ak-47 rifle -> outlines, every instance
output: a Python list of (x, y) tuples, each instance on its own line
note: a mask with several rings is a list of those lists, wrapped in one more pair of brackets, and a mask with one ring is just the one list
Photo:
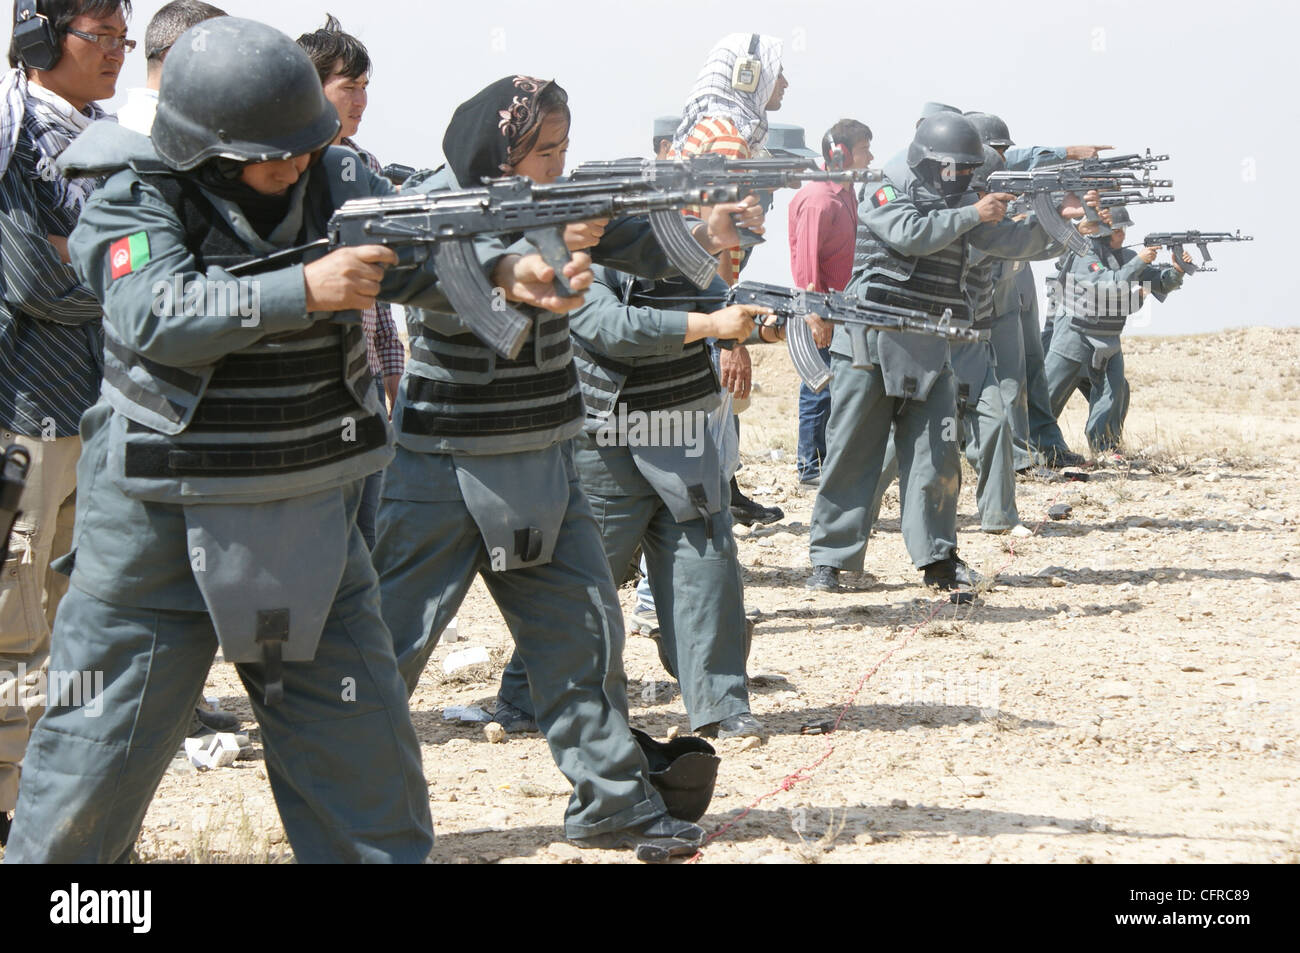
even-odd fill
[[(1127, 173), (1129, 177), (1124, 186), (1114, 189), (1099, 190), (1098, 208), (1110, 208), (1127, 205), (1166, 203), (1174, 201), (1174, 195), (1157, 195), (1154, 189), (1160, 187), (1173, 187), (1170, 180), (1152, 180), (1151, 175), (1159, 163), (1170, 160), (1169, 154), (1154, 155), (1148, 147), (1144, 153), (1061, 161), (1045, 165), (1041, 168), (1064, 169), (1086, 175), (1113, 173)], [(1098, 210), (1085, 204), (1085, 216), (1088, 221), (1101, 222)]]
[[(803, 318), (814, 315), (826, 321), (864, 330), (901, 331), (941, 337), (950, 341), (979, 340), (979, 332), (951, 324), (951, 311), (947, 310), (938, 318), (926, 312), (866, 301), (845, 292), (814, 292), (758, 282), (743, 281), (730, 288), (726, 302), (768, 307), (774, 315), (761, 317), (759, 322), (769, 326), (784, 326), (786, 343), (793, 364), (805, 384), (815, 392), (822, 390), (830, 380), (829, 368), (819, 353), (811, 332)], [(870, 361), (864, 350), (866, 335), (852, 334), (854, 366), (866, 366)]]
[(724, 185), (673, 190), (646, 180), (601, 179), (538, 185), (521, 176), (490, 181), (479, 188), (356, 199), (344, 203), (330, 218), (327, 237), (226, 269), (235, 276), (250, 274), (295, 263), (311, 250), (375, 244), (392, 247), (401, 254), (400, 268), (414, 267), (433, 256), (439, 280), (449, 301), (470, 329), (503, 357), (515, 358), (533, 326), (530, 318), (499, 301), (474, 254), (474, 239), (480, 235), (522, 233), (555, 270), (554, 288), (562, 297), (574, 294), (561, 272), (571, 257), (564, 240), (564, 225), (594, 219), (665, 212), (680, 218), (679, 209), (740, 200), (736, 187)]
[[(1194, 230), (1179, 232), (1151, 233), (1145, 236), (1142, 242), (1144, 246), (1169, 248), (1184, 271), (1189, 274), (1201, 271), (1214, 271), (1218, 269), (1206, 267), (1206, 263), (1212, 261), (1208, 245), (1217, 242), (1230, 242), (1253, 241), (1253, 236), (1243, 236), (1238, 229), (1236, 232), (1203, 232)], [(1202, 261), (1200, 265), (1182, 259), (1185, 245), (1195, 245), (1201, 253)]]
[[(1004, 192), (1027, 197), (1041, 227), (1058, 242), (1080, 255), (1087, 254), (1091, 246), (1089, 240), (1058, 214), (1056, 194), (1073, 193), (1081, 198), (1086, 192), (1115, 193), (1126, 188), (1141, 187), (1150, 189), (1172, 187), (1171, 180), (1139, 179), (1135, 173), (1128, 171), (1079, 172), (1057, 165), (1026, 172), (995, 171), (988, 178), (988, 192)], [(1008, 214), (1016, 214), (1009, 208)]]
[[(717, 154), (706, 154), (689, 158), (661, 160), (636, 158), (605, 161), (589, 161), (574, 168), (569, 175), (572, 181), (620, 179), (647, 181), (664, 190), (707, 190), (721, 187), (735, 188), (742, 198), (754, 192), (797, 187), (812, 181), (855, 183), (881, 180), (882, 172), (874, 170), (821, 171), (810, 160), (798, 158), (731, 159)], [(698, 244), (680, 214), (659, 212), (648, 215), (656, 237), (675, 267), (699, 288), (706, 289), (717, 269), (717, 259)], [(750, 230), (740, 228), (741, 248), (760, 244), (764, 238)]]

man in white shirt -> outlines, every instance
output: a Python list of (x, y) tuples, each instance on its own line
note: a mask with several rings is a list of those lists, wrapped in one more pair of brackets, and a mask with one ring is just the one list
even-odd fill
[(148, 25), (145, 36), (147, 76), (145, 88), (133, 88), (127, 91), (127, 101), (117, 114), (118, 124), (144, 135), (150, 135), (156, 109), (164, 61), (168, 51), (182, 33), (205, 20), (226, 15), (225, 11), (201, 0), (174, 0), (159, 9)]

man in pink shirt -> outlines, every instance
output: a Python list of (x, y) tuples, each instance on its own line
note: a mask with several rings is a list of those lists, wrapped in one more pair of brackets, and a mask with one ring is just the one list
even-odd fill
[[(791, 253), (791, 271), (795, 287), (823, 292), (843, 290), (852, 276), (857, 222), (857, 201), (850, 184), (812, 182), (801, 188), (790, 204), (788, 233)], [(800, 483), (811, 486), (819, 485), (821, 462), (826, 453), (825, 432), (830, 409), (830, 390), (825, 388), (819, 395), (801, 383), (799, 401), (799, 427), (797, 466)], [(866, 169), (873, 157), (870, 148), (872, 133), (868, 126), (855, 120), (843, 119), (830, 128), (822, 139), (822, 154), (828, 170)], [(828, 359), (827, 349), (822, 349), (823, 359)]]

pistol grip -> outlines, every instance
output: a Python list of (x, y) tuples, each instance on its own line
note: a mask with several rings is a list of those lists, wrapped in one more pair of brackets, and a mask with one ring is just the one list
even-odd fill
[(571, 258), (569, 250), (564, 240), (564, 228), (559, 226), (535, 229), (525, 232), (525, 238), (538, 250), (545, 262), (553, 268), (555, 273), (553, 285), (557, 294), (562, 297), (572, 297), (574, 293), (563, 273), (563, 268), (569, 264)]

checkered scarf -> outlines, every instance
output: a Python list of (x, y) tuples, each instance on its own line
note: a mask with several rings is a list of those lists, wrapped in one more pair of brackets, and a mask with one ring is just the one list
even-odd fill
[(66, 179), (56, 173), (54, 163), (59, 154), (85, 129), (94, 121), (106, 117), (106, 113), (96, 104), (90, 104), (85, 113), (78, 111), (60, 97), (38, 86), (29, 84), (24, 71), (19, 67), (0, 74), (0, 177), (5, 174), (17, 145), (22, 127), (26, 123), (41, 157), (37, 171), (53, 185), (60, 208), (78, 212), (97, 183), (94, 178)]
[(761, 148), (767, 135), (766, 105), (773, 93), (781, 66), (782, 40), (767, 36), (760, 36), (757, 56), (762, 65), (758, 87), (752, 94), (732, 89), (731, 82), (736, 62), (740, 57), (747, 56), (752, 33), (737, 33), (726, 36), (710, 51), (705, 65), (699, 74), (683, 108), (683, 118), (677, 129), (672, 147), (674, 152), (680, 152), (684, 140), (697, 123), (706, 116), (724, 116), (733, 122), (754, 152)]

